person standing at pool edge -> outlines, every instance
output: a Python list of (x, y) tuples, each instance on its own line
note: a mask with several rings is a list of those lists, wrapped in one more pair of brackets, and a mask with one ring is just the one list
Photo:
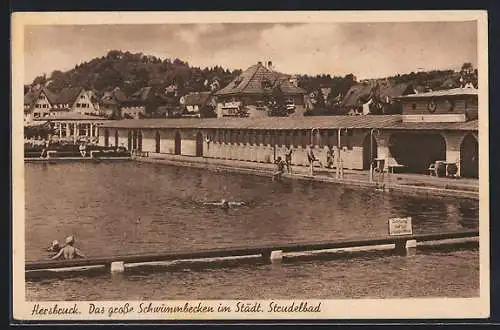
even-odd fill
[(314, 162), (318, 161), (321, 167), (323, 167), (322, 163), (316, 158), (313, 152), (313, 148), (314, 148), (313, 144), (309, 144), (307, 148), (307, 158), (309, 163), (310, 169), (310, 174), (312, 177), (313, 173)]
[(285, 160), (287, 171), (290, 175), (292, 173), (291, 169), (292, 155), (293, 150), (291, 145), (287, 147), (285, 154)]
[(75, 241), (73, 236), (70, 236), (66, 238), (66, 245), (55, 255), (50, 259), (61, 259), (61, 257), (65, 260), (71, 260), (77, 258), (84, 258), (86, 257), (78, 248), (74, 247), (74, 245)]
[(281, 181), (281, 177), (284, 172), (285, 167), (286, 165), (286, 163), (279, 155), (276, 161), (277, 170), (273, 175), (272, 177), (273, 181), (276, 180)]

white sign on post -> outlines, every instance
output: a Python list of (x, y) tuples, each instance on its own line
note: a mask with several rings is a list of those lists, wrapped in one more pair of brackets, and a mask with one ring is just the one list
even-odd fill
[(412, 235), (412, 219), (411, 217), (407, 217), (405, 218), (393, 218), (389, 219), (389, 235), (391, 236), (404, 235)]

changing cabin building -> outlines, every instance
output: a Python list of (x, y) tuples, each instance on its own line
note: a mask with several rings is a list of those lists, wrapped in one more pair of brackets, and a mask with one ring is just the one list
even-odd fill
[[(375, 159), (383, 159), (383, 170), (397, 167), (407, 172), (427, 174), (430, 163), (441, 160), (456, 163), (459, 176), (478, 177), (478, 145), (477, 90), (459, 89), (400, 97), (403, 107), (403, 115), (331, 116), (319, 117), (208, 118), (122, 120), (104, 123), (99, 130), (99, 144), (105, 146), (128, 146), (129, 150), (137, 150), (150, 157), (164, 157), (169, 154), (266, 163), (272, 163), (279, 156), (284, 157), (286, 146), (293, 146), (292, 164), (307, 166), (306, 147), (313, 143), (316, 156), (325, 162), (328, 146), (334, 147), (335, 157), (340, 157), (345, 169), (368, 170)], [(448, 101), (454, 105), (451, 111), (446, 105)]]

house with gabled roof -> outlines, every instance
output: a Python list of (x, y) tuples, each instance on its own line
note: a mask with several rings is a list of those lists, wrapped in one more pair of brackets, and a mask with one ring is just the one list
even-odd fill
[(251, 66), (234, 79), (226, 86), (215, 93), (217, 100), (217, 109), (218, 117), (235, 116), (239, 116), (244, 112), (250, 117), (258, 117), (267, 116), (269, 109), (267, 105), (267, 101), (272, 94), (275, 87), (279, 86), (287, 101), (295, 104), (297, 113), (302, 113), (304, 109), (304, 97), (307, 92), (293, 83), (293, 77), (274, 70), (270, 61), (265, 66), (261, 61), (256, 64)]
[(341, 102), (341, 106), (349, 115), (374, 114), (389, 114), (400, 113), (403, 109), (395, 110), (393, 109), (398, 107), (398, 102), (397, 98), (401, 96), (415, 93), (413, 86), (409, 83), (392, 84), (390, 81), (382, 80), (383, 81), (371, 82), (363, 82), (353, 85), (348, 91)]
[(36, 118), (41, 118), (49, 116), (54, 102), (56, 102), (56, 96), (44, 87), (35, 86), (35, 87), (29, 90), (24, 96), (24, 120), (25, 124), (32, 122)]
[(121, 102), (120, 112), (122, 117), (129, 118), (139, 118), (145, 115), (151, 116), (155, 114), (156, 110), (161, 106), (167, 104), (167, 96), (164, 90), (154, 87), (150, 86), (146, 86), (138, 90)]
[(212, 92), (193, 92), (188, 94), (181, 97), (180, 100), (180, 104), (185, 108), (185, 113), (189, 116), (201, 116), (200, 111), (206, 107), (213, 107), (213, 110), (216, 106), (216, 102)]

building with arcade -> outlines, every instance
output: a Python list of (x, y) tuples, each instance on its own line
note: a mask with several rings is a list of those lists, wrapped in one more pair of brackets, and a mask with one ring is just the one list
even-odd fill
[(293, 147), (292, 164), (307, 166), (306, 147), (312, 144), (316, 154), (321, 160), (326, 159), (327, 147), (332, 147), (337, 157), (342, 160), (343, 169), (368, 170), (375, 160), (380, 160), (384, 170), (398, 170), (411, 173), (429, 173), (429, 167), (437, 161), (456, 165), (456, 176), (478, 177), (479, 150), (478, 139), (478, 91), (472, 88), (460, 88), (450, 90), (409, 95), (398, 97), (403, 105), (403, 115), (336, 116), (235, 118), (205, 118), (121, 120), (103, 123), (99, 130), (99, 144), (106, 146), (126, 146), (130, 150), (140, 151), (150, 157), (162, 157), (167, 154), (255, 162), (272, 163), (279, 155), (283, 156), (287, 146)]

